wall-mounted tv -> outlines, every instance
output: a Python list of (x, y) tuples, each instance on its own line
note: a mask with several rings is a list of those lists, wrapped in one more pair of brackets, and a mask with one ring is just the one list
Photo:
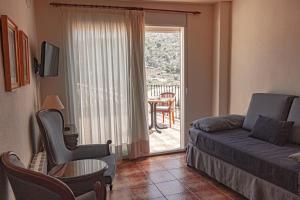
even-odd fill
[(45, 41), (42, 44), (41, 60), (41, 64), (39, 73), (41, 77), (58, 76), (59, 55), (59, 48), (56, 46), (52, 44)]

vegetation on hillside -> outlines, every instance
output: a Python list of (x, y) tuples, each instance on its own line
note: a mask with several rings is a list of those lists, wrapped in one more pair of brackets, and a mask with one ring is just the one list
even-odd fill
[(145, 62), (147, 78), (147, 85), (153, 84), (160, 85), (179, 85), (180, 81), (181, 52), (181, 36), (180, 32), (159, 33), (155, 32), (146, 32), (145, 39)]

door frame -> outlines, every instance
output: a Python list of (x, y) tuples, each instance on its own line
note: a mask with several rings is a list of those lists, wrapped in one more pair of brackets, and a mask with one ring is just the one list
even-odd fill
[(182, 41), (181, 47), (182, 45), (181, 52), (181, 59), (180, 80), (180, 148), (178, 148), (166, 151), (161, 152), (149, 153), (150, 156), (157, 155), (161, 155), (173, 153), (178, 153), (183, 152), (185, 151), (186, 139), (185, 129), (186, 127), (186, 106), (187, 86), (187, 36), (187, 27), (185, 26), (176, 26), (156, 25), (145, 25), (145, 30), (146, 32), (146, 27), (149, 28), (161, 27), (172, 28), (177, 28), (181, 29), (181, 39), (182, 37), (181, 43)]

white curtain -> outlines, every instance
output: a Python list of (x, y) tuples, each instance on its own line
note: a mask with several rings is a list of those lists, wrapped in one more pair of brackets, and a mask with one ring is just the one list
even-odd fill
[(142, 11), (99, 10), (97, 9), (68, 9), (63, 9), (64, 28), (65, 60), (68, 78), (70, 119), (76, 126), (80, 134), (80, 141), (82, 144), (99, 143), (104, 143), (109, 139), (113, 141), (112, 150), (120, 157), (136, 158), (149, 154), (149, 143), (147, 126), (145, 78), (144, 63), (144, 15)]

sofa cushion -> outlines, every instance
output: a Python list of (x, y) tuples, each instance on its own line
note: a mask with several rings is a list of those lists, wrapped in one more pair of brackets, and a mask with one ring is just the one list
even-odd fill
[(290, 121), (294, 121), (294, 125), (291, 131), (291, 132), (290, 136), (289, 141), (293, 143), (300, 144), (300, 98), (295, 98), (293, 102), (290, 110), (289, 115), (287, 120)]
[(250, 136), (277, 145), (281, 146), (285, 144), (288, 140), (294, 122), (290, 121), (280, 121), (267, 117), (266, 117), (259, 115), (259, 116), (253, 128)]
[(211, 117), (207, 117), (196, 120), (192, 123), (193, 126), (198, 129), (208, 132), (213, 132), (217, 131), (233, 129), (237, 128), (241, 128), (243, 124), (244, 118), (244, 116), (238, 115), (224, 115), (226, 116)]
[(255, 93), (252, 97), (248, 110), (248, 111), (243, 124), (243, 128), (250, 130), (252, 129), (259, 115), (264, 115), (262, 116), (270, 117), (274, 119), (284, 121), (287, 119), (290, 107), (295, 96), (287, 95), (276, 94), (266, 93)]

